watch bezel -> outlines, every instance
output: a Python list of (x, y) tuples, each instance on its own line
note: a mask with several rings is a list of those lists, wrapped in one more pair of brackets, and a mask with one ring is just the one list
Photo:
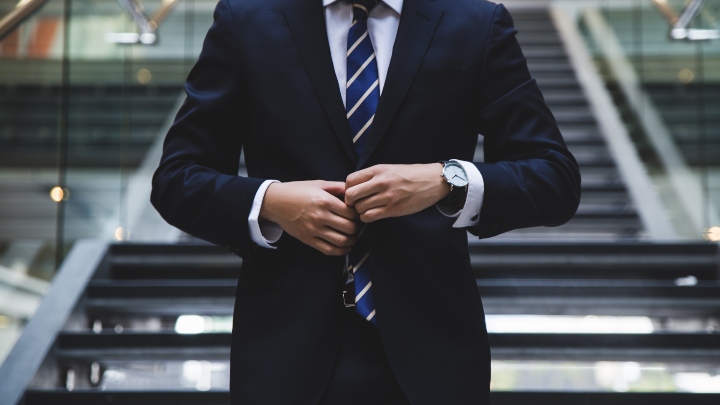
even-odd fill
[[(452, 161), (442, 161), (443, 167), (442, 176), (447, 183), (453, 188), (464, 188), (468, 186), (469, 182), (468, 178), (467, 173), (462, 165), (456, 162)], [(465, 179), (464, 184), (458, 185), (454, 184), (451, 179), (449, 179), (446, 173), (448, 166), (454, 166), (459, 168), (465, 175)]]

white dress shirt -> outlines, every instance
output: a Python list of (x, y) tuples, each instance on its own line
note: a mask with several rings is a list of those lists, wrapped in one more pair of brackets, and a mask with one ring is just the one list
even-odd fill
[[(382, 0), (370, 13), (367, 24), (370, 38), (375, 52), (378, 69), (380, 93), (382, 93), (402, 12), (403, 0)], [(323, 0), (327, 34), (333, 63), (342, 100), (345, 105), (346, 99), (347, 39), (353, 18), (352, 3), (341, 0)], [(479, 213), (482, 206), (484, 193), (484, 182), (482, 176), (476, 166), (470, 162), (455, 160), (462, 165), (468, 176), (469, 183), (466, 201), (463, 208), (459, 212), (449, 213), (437, 207), (444, 215), (457, 218), (452, 227), (459, 228), (478, 225), (479, 221)], [(259, 221), (260, 210), (267, 188), (278, 180), (267, 180), (258, 188), (248, 219), (251, 239), (260, 246), (275, 249), (271, 244), (279, 240), (283, 232), (277, 224), (267, 221)]]

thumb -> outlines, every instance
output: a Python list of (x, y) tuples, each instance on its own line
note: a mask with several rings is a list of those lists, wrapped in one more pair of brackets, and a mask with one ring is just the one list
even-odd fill
[(345, 182), (336, 182), (326, 181), (321, 184), (321, 189), (341, 199), (344, 199), (345, 189)]

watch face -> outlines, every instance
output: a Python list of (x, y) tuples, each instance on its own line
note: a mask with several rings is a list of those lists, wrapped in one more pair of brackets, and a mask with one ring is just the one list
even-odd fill
[(467, 175), (463, 169), (458, 163), (451, 163), (446, 164), (443, 174), (444, 173), (445, 177), (449, 183), (456, 187), (465, 187), (468, 183)]

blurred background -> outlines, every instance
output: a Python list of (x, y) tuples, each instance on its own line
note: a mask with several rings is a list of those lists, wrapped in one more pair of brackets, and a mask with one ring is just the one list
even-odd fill
[[(149, 204), (150, 179), (160, 157), (163, 138), (184, 97), (182, 85), (200, 50), (218, 0), (0, 0), (0, 379), (0, 404), (134, 402), (228, 403), (229, 348), (234, 290), (242, 259), (193, 238), (166, 224)], [(530, 68), (582, 169), (583, 197), (577, 216), (562, 227), (522, 229), (483, 242), (470, 237), (472, 261), (486, 311), (493, 356), (492, 386), (495, 403), (584, 404), (618, 403), (689, 404), (720, 403), (720, 32), (720, 0), (507, 0)], [(483, 160), (482, 136), (478, 139), (476, 160)]]

